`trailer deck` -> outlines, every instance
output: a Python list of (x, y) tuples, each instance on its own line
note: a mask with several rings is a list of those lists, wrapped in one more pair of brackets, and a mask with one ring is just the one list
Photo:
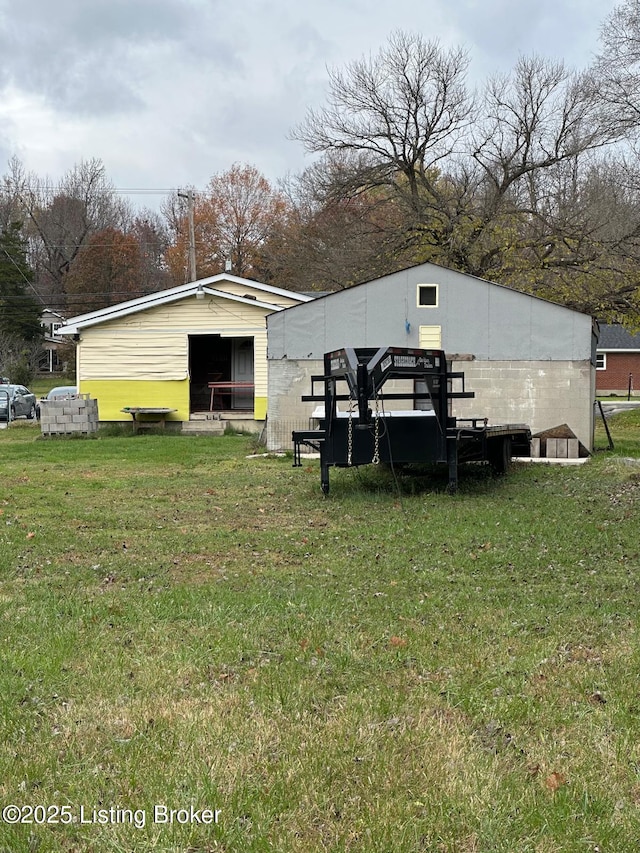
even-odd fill
[[(475, 393), (464, 390), (464, 373), (450, 371), (444, 351), (387, 347), (378, 349), (364, 348), (345, 348), (324, 355), (324, 375), (312, 377), (312, 394), (303, 396), (303, 401), (325, 403), (318, 429), (297, 430), (292, 433), (294, 449), (294, 467), (300, 467), (302, 447), (309, 447), (320, 454), (321, 488), (326, 495), (329, 491), (329, 467), (350, 467), (368, 464), (391, 463), (395, 464), (442, 463), (448, 466), (450, 491), (457, 489), (459, 462), (488, 462), (497, 472), (505, 473), (512, 456), (529, 456), (531, 433), (525, 424), (489, 425), (486, 418), (457, 419), (451, 415), (451, 400), (458, 398), (473, 398)], [(401, 401), (411, 404), (412, 408), (392, 408)], [(395, 383), (394, 390), (384, 392), (384, 387), (387, 382)], [(322, 393), (315, 393), (315, 385), (322, 383)], [(454, 390), (454, 383), (460, 383), (460, 389)], [(338, 407), (346, 402), (346, 410)]]

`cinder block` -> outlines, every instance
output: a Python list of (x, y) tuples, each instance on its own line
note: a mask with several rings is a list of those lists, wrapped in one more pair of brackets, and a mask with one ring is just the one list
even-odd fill
[(531, 439), (530, 446), (530, 456), (533, 458), (539, 458), (541, 449), (540, 446), (540, 438), (535, 437)]
[(568, 439), (568, 458), (573, 459), (579, 458), (579, 440), (576, 438)]
[(564, 438), (559, 438), (561, 439), (557, 439), (557, 458), (567, 458), (568, 450), (568, 439)]
[(557, 449), (558, 439), (551, 438), (547, 438), (546, 443), (546, 458), (557, 458), (558, 454)]
[(62, 436), (70, 434), (85, 434), (97, 431), (98, 427), (98, 411), (97, 400), (89, 398), (88, 395), (72, 399), (44, 401), (41, 408), (41, 430), (43, 435), (53, 436), (55, 435)]

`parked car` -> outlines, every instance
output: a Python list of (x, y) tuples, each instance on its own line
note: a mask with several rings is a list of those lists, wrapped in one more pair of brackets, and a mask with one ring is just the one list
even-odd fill
[(45, 399), (50, 400), (62, 397), (72, 397), (77, 396), (78, 392), (77, 386), (57, 386), (49, 391)]
[(10, 419), (23, 416), (29, 419), (33, 419), (37, 417), (39, 413), (39, 407), (37, 401), (36, 396), (25, 387), (21, 385), (9, 384), (0, 386), (1, 391), (8, 393), (0, 393), (0, 420), (7, 421), (7, 403), (10, 408)]

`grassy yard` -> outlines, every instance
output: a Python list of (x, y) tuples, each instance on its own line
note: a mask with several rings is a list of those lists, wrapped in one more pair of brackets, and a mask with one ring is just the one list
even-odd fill
[(249, 439), (122, 434), (83, 440), (41, 440), (37, 426), (19, 422), (0, 432), (0, 807), (1, 853), (170, 851), (174, 853), (362, 851), (369, 853), (592, 852), (640, 850), (640, 534), (640, 416), (631, 411), (611, 421), (617, 450), (600, 452), (583, 467), (519, 465), (504, 479), (475, 466), (462, 473), (459, 494), (449, 496), (443, 475), (395, 480), (388, 471), (372, 468), (332, 471), (330, 498), (321, 496), (317, 461), (295, 470), (287, 458), (248, 459)]

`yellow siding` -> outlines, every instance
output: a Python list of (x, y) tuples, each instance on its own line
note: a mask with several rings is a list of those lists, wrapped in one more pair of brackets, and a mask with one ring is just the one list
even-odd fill
[(186, 380), (188, 371), (188, 338), (186, 334), (167, 331), (156, 334), (141, 334), (139, 330), (109, 329), (102, 326), (92, 330), (83, 330), (79, 347), (79, 373), (80, 381), (119, 379), (124, 380)]
[(189, 335), (215, 334), (224, 337), (254, 337), (255, 418), (261, 420), (266, 414), (267, 380), (267, 340), (266, 323), (267, 309), (214, 297), (199, 300), (193, 297), (82, 329), (77, 349), (77, 370), (81, 391), (98, 399), (100, 420), (123, 420), (121, 409), (125, 406), (169, 407), (178, 409), (173, 418), (177, 420), (189, 420)]
[(268, 382), (267, 381), (267, 334), (265, 330), (254, 336), (254, 375), (255, 393), (256, 397), (263, 396), (266, 400)]
[(189, 420), (189, 382), (155, 381), (98, 381), (84, 380), (81, 385), (81, 393), (87, 393), (98, 402), (98, 414), (100, 421), (118, 421), (131, 418), (120, 410), (126, 406), (135, 407), (161, 407), (174, 408), (178, 410), (167, 417), (171, 420), (185, 421)]

